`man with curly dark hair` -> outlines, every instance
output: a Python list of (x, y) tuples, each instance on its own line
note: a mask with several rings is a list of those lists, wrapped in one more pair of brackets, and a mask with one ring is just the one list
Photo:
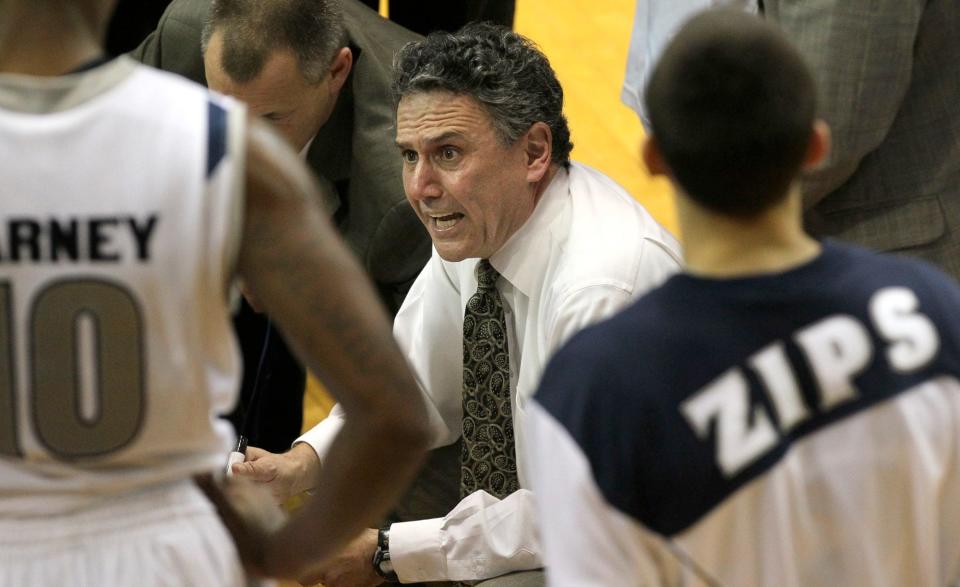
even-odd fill
[[(397, 102), (396, 141), (402, 161), (405, 195), (432, 238), (434, 254), (411, 289), (395, 320), (394, 333), (418, 376), (431, 416), (435, 446), (450, 445), (462, 438), (459, 466), (446, 475), (458, 487), (461, 501), (444, 517), (400, 523), (368, 531), (316, 577), (329, 587), (373, 586), (383, 581), (473, 581), (508, 575), (482, 584), (488, 587), (543, 585), (542, 572), (510, 574), (542, 567), (531, 492), (525, 486), (523, 411), (550, 354), (576, 330), (608, 316), (676, 271), (679, 264), (678, 243), (631, 196), (602, 173), (569, 159), (572, 143), (562, 108), (563, 91), (545, 56), (527, 39), (503, 27), (481, 24), (467, 26), (455, 34), (438, 33), (404, 47), (395, 59), (393, 88)], [(308, 489), (318, 466), (301, 471), (283, 464), (290, 454), (256, 458), (236, 470), (290, 490)], [(300, 439), (316, 451), (321, 467), (344, 419), (337, 407), (328, 418)]]

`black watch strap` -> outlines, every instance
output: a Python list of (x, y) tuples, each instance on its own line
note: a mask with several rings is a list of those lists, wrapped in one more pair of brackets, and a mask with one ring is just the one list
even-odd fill
[(389, 531), (390, 525), (379, 528), (377, 546), (373, 558), (372, 563), (375, 573), (387, 582), (399, 583), (399, 579), (393, 567), (391, 560), (389, 546)]

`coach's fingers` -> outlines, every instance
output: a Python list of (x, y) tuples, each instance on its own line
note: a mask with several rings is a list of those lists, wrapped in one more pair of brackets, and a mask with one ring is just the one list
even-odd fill
[(246, 452), (246, 461), (253, 461), (258, 460), (265, 457), (273, 456), (277, 456), (277, 454), (268, 451), (254, 446), (248, 446)]
[(310, 487), (298, 488), (299, 475), (296, 455), (289, 452), (281, 454), (276, 454), (254, 447), (247, 447), (247, 461), (232, 466), (232, 471), (235, 476), (264, 485), (270, 490), (276, 502), (281, 503), (292, 496)]
[(276, 463), (269, 458), (262, 457), (258, 460), (250, 460), (243, 462), (233, 464), (232, 469), (233, 474), (260, 483), (271, 483), (278, 477), (279, 471)]
[[(250, 475), (254, 475), (258, 471), (267, 471), (272, 466), (275, 474), (278, 467), (278, 461), (276, 460), (280, 455), (252, 446), (248, 446), (242, 464), (258, 463), (252, 467), (248, 467), (243, 470), (248, 471)], [(262, 479), (251, 479), (254, 481), (265, 481)]]

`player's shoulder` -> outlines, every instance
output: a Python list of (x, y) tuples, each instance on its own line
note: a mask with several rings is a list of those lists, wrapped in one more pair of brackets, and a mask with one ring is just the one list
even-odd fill
[(122, 101), (127, 115), (153, 121), (167, 131), (178, 129), (182, 132), (204, 132), (205, 126), (225, 126), (228, 118), (243, 118), (246, 108), (239, 101), (211, 90), (182, 76), (138, 63), (126, 57), (119, 57), (132, 64), (133, 74), (123, 90)]
[(824, 241), (824, 248), (837, 260), (835, 286), (837, 292), (845, 292), (849, 298), (854, 299), (863, 296), (870, 296), (877, 290), (893, 287), (902, 287), (910, 289), (923, 301), (929, 304), (951, 306), (960, 303), (960, 286), (954, 278), (932, 264), (920, 258), (903, 256), (895, 254), (875, 252), (852, 244)]
[(154, 92), (154, 97), (178, 96), (184, 98), (211, 102), (224, 108), (236, 107), (239, 103), (232, 99), (211, 90), (200, 84), (178, 74), (162, 70), (139, 63), (125, 56), (116, 59), (126, 61), (133, 67), (134, 73), (133, 83), (148, 92)]
[(823, 243), (824, 249), (834, 256), (840, 258), (845, 265), (848, 275), (868, 286), (873, 284), (896, 280), (911, 280), (915, 282), (948, 287), (956, 287), (955, 280), (933, 264), (921, 258), (873, 251), (855, 244), (838, 242), (827, 239)]
[(633, 393), (638, 383), (656, 374), (647, 371), (658, 363), (658, 356), (672, 351), (663, 344), (672, 330), (678, 327), (677, 316), (674, 307), (675, 278), (670, 278), (661, 286), (646, 294), (614, 315), (584, 328), (572, 336), (555, 354), (548, 364), (538, 396), (540, 402), (547, 405), (574, 404), (580, 405), (584, 402), (602, 402), (614, 411), (626, 403), (643, 402), (643, 396)]

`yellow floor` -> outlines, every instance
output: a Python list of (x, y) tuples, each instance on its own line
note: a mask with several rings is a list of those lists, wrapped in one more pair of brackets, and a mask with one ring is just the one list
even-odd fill
[(516, 30), (534, 40), (549, 58), (565, 91), (565, 111), (569, 120), (574, 144), (573, 158), (598, 168), (618, 181), (660, 221), (670, 230), (676, 232), (676, 222), (671, 190), (665, 180), (651, 178), (640, 160), (639, 147), (644, 132), (636, 114), (620, 102), (620, 95), (636, 0), (517, 0)]
[[(617, 180), (661, 222), (676, 234), (676, 221), (671, 190), (665, 180), (651, 178), (639, 158), (639, 146), (644, 132), (635, 113), (622, 104), (619, 99), (633, 19), (635, 0), (517, 0), (515, 29), (535, 41), (550, 59), (564, 89), (566, 100), (565, 107), (574, 143), (573, 158), (597, 168)], [(305, 400), (304, 427), (311, 427), (328, 413), (332, 403), (317, 383), (311, 380)]]

